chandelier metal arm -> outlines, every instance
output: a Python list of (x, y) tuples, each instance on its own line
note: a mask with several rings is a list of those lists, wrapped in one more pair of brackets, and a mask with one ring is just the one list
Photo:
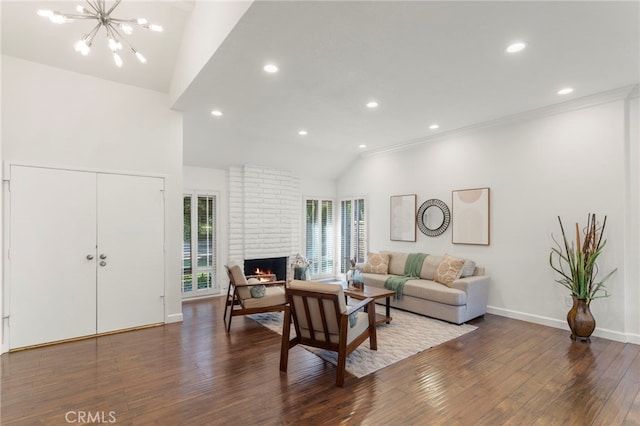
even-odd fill
[(101, 24), (99, 23), (84, 37), (83, 38), (88, 46), (91, 46), (93, 40), (95, 36), (98, 32), (101, 26)]
[(93, 3), (89, 0), (86, 0), (86, 3), (93, 9), (96, 14), (99, 14), (100, 12), (98, 5)]
[(65, 17), (71, 20), (88, 19), (96, 19), (93, 15), (89, 15), (69, 14), (65, 14), (55, 11), (54, 13)]
[(117, 28), (111, 25), (108, 26), (108, 27), (111, 31), (117, 35), (117, 38), (122, 41), (135, 53), (137, 52), (128, 41), (127, 39), (123, 37), (121, 33), (117, 30)]
[[(114, 4), (112, 6), (106, 13), (107, 16), (111, 14), (111, 13), (121, 2), (121, 0), (116, 0)], [(103, 7), (104, 9), (104, 0), (102, 0)]]
[(111, 18), (111, 22), (122, 23), (131, 23), (141, 26), (143, 26), (139, 24), (137, 19), (127, 19), (115, 18)]

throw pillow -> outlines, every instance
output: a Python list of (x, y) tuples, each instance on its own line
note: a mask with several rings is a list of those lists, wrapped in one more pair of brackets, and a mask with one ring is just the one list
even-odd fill
[(434, 279), (437, 282), (445, 285), (450, 286), (453, 281), (459, 278), (465, 261), (461, 259), (453, 257), (447, 254), (446, 253), (442, 261), (438, 266)]
[(357, 323), (358, 317), (358, 313), (357, 311), (352, 313), (349, 316), (349, 322), (350, 328), (354, 328)]
[(462, 278), (468, 277), (473, 275), (475, 271), (476, 264), (475, 261), (470, 260), (466, 259), (462, 268), (462, 270), (460, 276)]
[(254, 298), (261, 298), (265, 296), (266, 290), (266, 286), (262, 285), (258, 285), (256, 286), (252, 286), (250, 290), (251, 296)]
[(368, 252), (367, 263), (362, 267), (362, 272), (369, 273), (381, 274), (385, 275), (388, 273), (389, 255), (386, 253), (378, 253)]

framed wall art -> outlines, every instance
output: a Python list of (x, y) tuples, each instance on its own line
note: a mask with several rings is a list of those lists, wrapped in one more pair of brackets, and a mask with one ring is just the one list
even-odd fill
[(390, 239), (393, 241), (407, 241), (416, 242), (416, 194), (390, 196)]
[(490, 188), (478, 188), (452, 191), (452, 243), (457, 244), (490, 245)]

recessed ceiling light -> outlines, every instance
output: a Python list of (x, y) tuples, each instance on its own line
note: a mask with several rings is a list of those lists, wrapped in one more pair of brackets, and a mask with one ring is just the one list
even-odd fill
[(223, 115), (221, 111), (217, 110), (213, 110), (212, 112), (211, 110), (211, 114), (216, 117), (221, 117)]
[(521, 51), (527, 47), (526, 43), (522, 42), (516, 42), (511, 44), (506, 48), (506, 52), (511, 53), (515, 53)]
[(439, 128), (440, 126), (437, 124), (433, 124), (429, 126), (429, 129), (434, 130)]
[(302, 136), (305, 136), (309, 133), (305, 130), (301, 130), (297, 133)]
[(275, 64), (269, 63), (270, 64), (266, 64), (263, 68), (264, 71), (268, 73), (274, 73), (278, 72), (279, 68)]
[(374, 108), (378, 107), (378, 102), (375, 101), (371, 101), (366, 104), (366, 106), (369, 108)]
[(567, 88), (563, 88), (559, 90), (558, 90), (557, 94), (562, 95), (564, 95), (572, 93), (574, 89), (570, 87), (565, 87)]
[(364, 144), (360, 144), (359, 147), (361, 149), (363, 149), (367, 147), (368, 146)]

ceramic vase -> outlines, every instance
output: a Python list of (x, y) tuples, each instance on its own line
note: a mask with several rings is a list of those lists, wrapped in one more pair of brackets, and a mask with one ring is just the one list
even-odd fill
[(567, 316), (567, 321), (572, 334), (571, 335), (571, 339), (576, 340), (580, 340), (590, 342), (590, 337), (594, 330), (596, 325), (595, 319), (590, 311), (589, 305), (585, 299), (579, 299), (572, 295), (573, 301), (573, 305)]

